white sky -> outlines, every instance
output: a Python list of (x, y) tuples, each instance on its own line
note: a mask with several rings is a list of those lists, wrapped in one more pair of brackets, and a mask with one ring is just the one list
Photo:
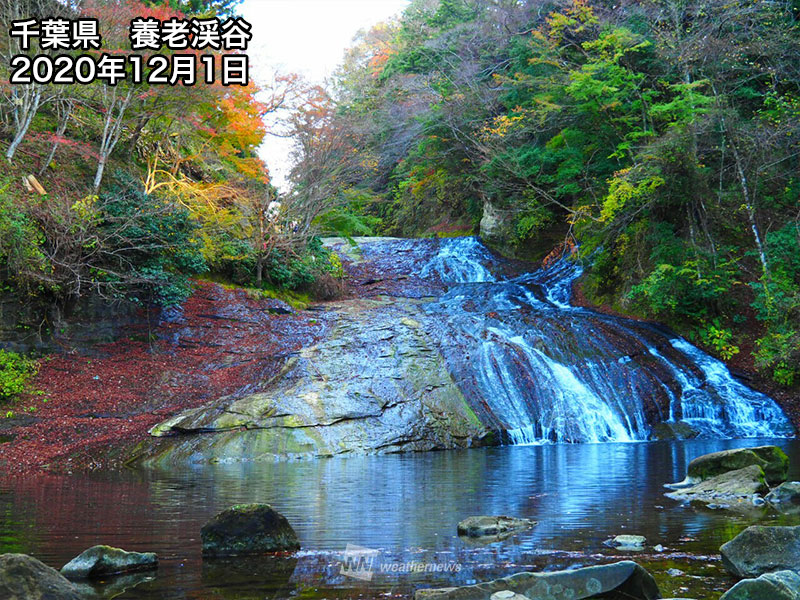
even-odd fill
[[(256, 82), (267, 80), (276, 67), (285, 72), (297, 72), (312, 82), (320, 83), (334, 71), (357, 32), (399, 13), (409, 4), (409, 0), (244, 0), (238, 11), (253, 27), (253, 36), (248, 49), (251, 67), (251, 75)], [(290, 165), (288, 155), (291, 148), (291, 140), (268, 136), (260, 152), (270, 168), (273, 184), (284, 187)]]

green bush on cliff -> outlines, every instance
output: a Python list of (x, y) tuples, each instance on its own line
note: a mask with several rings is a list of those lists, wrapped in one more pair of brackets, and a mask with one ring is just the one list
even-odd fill
[(0, 401), (8, 401), (29, 390), (30, 380), (38, 371), (38, 366), (37, 362), (14, 352), (4, 350), (0, 349)]

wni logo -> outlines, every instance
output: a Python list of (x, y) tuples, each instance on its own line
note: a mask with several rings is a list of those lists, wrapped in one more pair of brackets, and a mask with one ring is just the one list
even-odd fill
[(347, 543), (341, 564), (340, 573), (345, 576), (369, 582), (372, 578), (375, 560), (379, 553), (379, 550), (370, 549)]

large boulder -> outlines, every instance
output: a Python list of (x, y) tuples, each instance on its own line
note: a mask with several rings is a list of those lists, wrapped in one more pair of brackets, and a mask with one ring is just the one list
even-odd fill
[(796, 481), (783, 483), (771, 491), (765, 498), (766, 501), (775, 506), (779, 507), (783, 507), (796, 505), (800, 505), (800, 482)]
[(298, 550), (300, 545), (297, 535), (285, 517), (266, 504), (235, 505), (213, 517), (201, 530), (202, 552), (205, 557), (246, 555)]
[(1, 554), (0, 559), (0, 597), (4, 600), (81, 600), (81, 596), (75, 586), (57, 571), (34, 558), (23, 554)]
[(458, 588), (444, 588), (437, 590), (417, 590), (415, 600), (489, 600), (494, 593), (510, 591), (533, 600), (579, 600), (587, 598), (601, 597), (605, 600), (654, 600), (661, 597), (657, 584), (651, 575), (634, 561), (624, 561), (618, 563), (581, 568), (572, 570), (542, 573), (521, 573), (497, 580)]
[(783, 526), (750, 526), (720, 548), (723, 564), (731, 573), (739, 577), (757, 577), (765, 573), (783, 570), (800, 570), (800, 526), (791, 527)]
[(671, 498), (686, 502), (703, 502), (707, 504), (734, 503), (747, 503), (752, 507), (752, 500), (754, 495), (766, 493), (768, 489), (762, 467), (757, 465), (751, 465), (737, 470), (725, 472), (721, 474), (701, 481), (688, 487), (682, 487), (666, 495)]
[(105, 545), (96, 545), (86, 550), (62, 567), (61, 574), (71, 579), (83, 579), (100, 578), (108, 576), (156, 568), (158, 564), (157, 554), (150, 552), (146, 553), (130, 552), (117, 548)]
[(724, 473), (741, 469), (753, 465), (761, 467), (764, 471), (767, 483), (774, 485), (785, 481), (788, 476), (789, 458), (778, 446), (763, 446), (761, 447), (734, 449), (717, 452), (697, 457), (688, 464), (688, 481), (694, 483), (718, 476)]
[(536, 525), (536, 521), (527, 519), (504, 516), (473, 516), (465, 519), (458, 523), (457, 530), (458, 535), (474, 538), (487, 537), (503, 537), (532, 527)]
[(740, 581), (720, 598), (720, 600), (800, 600), (800, 574), (789, 570), (765, 574), (755, 579), (748, 579)]

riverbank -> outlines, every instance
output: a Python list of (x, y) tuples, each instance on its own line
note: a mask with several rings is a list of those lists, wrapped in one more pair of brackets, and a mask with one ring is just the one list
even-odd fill
[(172, 414), (245, 389), (256, 388), (277, 373), (290, 355), (313, 340), (321, 328), (310, 311), (297, 312), (280, 300), (261, 298), (243, 289), (228, 289), (218, 284), (197, 281), (194, 293), (180, 308), (166, 311), (160, 324), (149, 332), (144, 326), (132, 327), (116, 342), (95, 347), (91, 355), (75, 353), (52, 354), (41, 360), (40, 370), (32, 385), (44, 393), (23, 398), (6, 408), (14, 414), (0, 420), (0, 468), (10, 474), (24, 474), (43, 469), (58, 472), (89, 470), (118, 466), (123, 458), (115, 451), (148, 437), (147, 430)]

